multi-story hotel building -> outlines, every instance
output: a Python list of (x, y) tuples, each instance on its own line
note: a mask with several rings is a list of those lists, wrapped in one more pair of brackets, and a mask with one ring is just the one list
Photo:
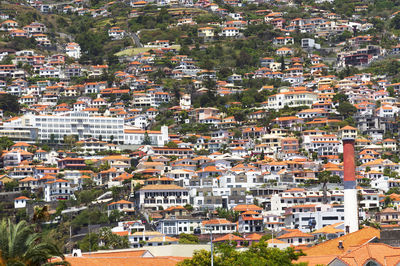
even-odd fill
[[(124, 118), (119, 118), (96, 116), (90, 116), (87, 114), (80, 112), (74, 112), (64, 115), (27, 115), (5, 123), (2, 127), (11, 128), (18, 126), (23, 126), (37, 129), (37, 139), (41, 141), (49, 141), (52, 139), (55, 141), (64, 141), (64, 136), (73, 135), (77, 136), (78, 140), (81, 140), (93, 137), (105, 141), (114, 141), (120, 143), (124, 143)], [(32, 142), (36, 139), (32, 133)], [(18, 130), (15, 134), (21, 134)], [(13, 139), (14, 139), (12, 135), (7, 135)]]

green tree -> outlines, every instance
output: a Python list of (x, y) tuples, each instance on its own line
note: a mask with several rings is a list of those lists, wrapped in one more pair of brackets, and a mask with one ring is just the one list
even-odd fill
[(172, 141), (169, 142), (165, 145), (169, 148), (178, 148), (178, 147), (177, 143), (176, 143)]
[(97, 251), (99, 248), (99, 235), (95, 233), (89, 233), (91, 234), (87, 234), (82, 240), (78, 242), (78, 245), (81, 250), (85, 252), (90, 251)]
[(111, 212), (108, 218), (109, 218), (110, 223), (119, 222), (121, 217), (121, 212), (118, 210), (115, 210), (111, 211)]
[(337, 93), (334, 95), (332, 100), (335, 102), (339, 102), (337, 103), (348, 101), (348, 96), (345, 94), (340, 92), (338, 93)]
[(357, 112), (357, 108), (350, 103), (346, 101), (344, 102), (340, 102), (338, 107), (337, 110), (342, 116), (347, 118), (348, 117), (352, 116)]
[(32, 226), (25, 221), (22, 221), (17, 224), (12, 223), (10, 220), (3, 220), (0, 224), (0, 257), (1, 255), (0, 264), (3, 265), (26, 265), (33, 266), (46, 264), (50, 258), (57, 257), (64, 259), (63, 253), (54, 245), (48, 242), (43, 241), (42, 237), (39, 233), (35, 233)]
[(46, 205), (42, 207), (39, 206), (35, 206), (34, 211), (33, 217), (32, 220), (35, 223), (40, 223), (45, 222), (50, 220), (50, 215), (48, 211), (48, 206)]
[(194, 208), (192, 205), (188, 204), (187, 203), (184, 207), (187, 211), (191, 212), (195, 209)]
[[(268, 247), (267, 243), (263, 241), (251, 245), (248, 250), (242, 252), (235, 249), (233, 245), (226, 243), (216, 246), (214, 254), (214, 265), (219, 266), (238, 266), (267, 265), (307, 265), (305, 264), (295, 264), (291, 262), (297, 259), (305, 253), (300, 252), (295, 252), (293, 248), (288, 248), (284, 250)], [(200, 251), (196, 251), (191, 259), (187, 259), (177, 264), (180, 266), (207, 266), (211, 264), (211, 254), (209, 251), (201, 250)]]
[(398, 14), (396, 15), (391, 19), (390, 23), (390, 27), (396, 29), (400, 29), (400, 15)]
[(384, 205), (385, 207), (389, 207), (392, 203), (393, 201), (390, 196), (386, 196), (384, 200)]
[(228, 220), (232, 222), (237, 222), (239, 218), (239, 212), (235, 211), (234, 212), (231, 208), (230, 210), (223, 208), (218, 207), (216, 210), (218, 215), (218, 217), (227, 219)]
[(392, 187), (394, 188), (390, 188), (385, 194), (387, 195), (396, 194), (400, 194), (400, 189), (397, 187)]
[(281, 67), (281, 72), (283, 73), (285, 70), (286, 69), (285, 64), (284, 56), (282, 55), (280, 59)]
[(111, 228), (109, 227), (104, 227), (99, 230), (98, 236), (98, 240), (102, 242), (104, 244), (104, 248), (109, 249), (119, 249), (128, 248), (129, 246), (129, 242), (127, 236), (120, 236), (116, 234), (112, 233)]
[(64, 142), (68, 147), (69, 148), (71, 149), (74, 145), (76, 142), (76, 137), (73, 135), (68, 135), (64, 136)]
[(16, 189), (19, 185), (17, 181), (15, 180), (13, 180), (13, 181), (5, 183), (4, 186), (6, 188), (4, 188), (6, 192), (14, 191), (14, 189)]
[(325, 205), (328, 201), (327, 196), (327, 183), (330, 182), (332, 175), (332, 173), (328, 171), (321, 171), (323, 172), (319, 172), (317, 178), (318, 176), (318, 179), (319, 183), (323, 185), (323, 202)]
[(18, 114), (20, 111), (20, 105), (18, 101), (18, 97), (17, 96), (6, 93), (7, 94), (1, 94), (0, 97), (0, 109), (1, 109), (5, 112), (12, 112), (10, 113)]
[(144, 138), (142, 142), (142, 145), (150, 145), (152, 144), (151, 139), (147, 132), (147, 130), (144, 135)]
[(23, 220), (27, 221), (29, 217), (28, 217), (27, 213), (26, 208), (21, 208), (17, 210), (16, 217), (16, 221), (19, 222)]
[(179, 243), (182, 244), (195, 244), (199, 243), (199, 238), (197, 236), (189, 234), (181, 233), (179, 236)]
[(0, 137), (0, 148), (3, 150), (8, 150), (13, 144), (14, 146), (14, 142), (7, 137)]
[(96, 191), (88, 190), (81, 190), (77, 196), (78, 201), (80, 204), (84, 204), (86, 205), (90, 203), (95, 200), (98, 195), (97, 195)]

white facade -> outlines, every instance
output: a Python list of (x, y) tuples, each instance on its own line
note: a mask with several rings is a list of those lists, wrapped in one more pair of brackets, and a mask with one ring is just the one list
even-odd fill
[(23, 196), (19, 197), (14, 199), (14, 207), (15, 209), (20, 208), (25, 208), (27, 204), (27, 201), (31, 199), (28, 198)]
[(130, 145), (142, 145), (144, 140), (145, 140), (146, 132), (149, 137), (152, 145), (163, 146), (168, 143), (169, 139), (168, 132), (168, 127), (166, 126), (162, 126), (160, 131), (147, 131), (143, 130), (127, 129), (124, 132), (124, 143)]
[(44, 199), (47, 203), (48, 202), (59, 200), (68, 200), (73, 194), (69, 181), (59, 179), (59, 180), (52, 181), (48, 182), (45, 184), (44, 193)]
[(190, 95), (186, 94), (185, 93), (182, 97), (181, 95), (180, 102), (180, 106), (182, 110), (187, 110), (191, 108), (191, 99)]
[(148, 185), (144, 187), (138, 191), (138, 200), (139, 200), (138, 204), (140, 208), (144, 208), (159, 209), (161, 206), (163, 210), (177, 205), (185, 205), (190, 203), (188, 189), (180, 187), (176, 185)]
[(163, 234), (168, 235), (177, 235), (183, 233), (189, 234), (193, 234), (194, 233), (194, 229), (198, 228), (201, 223), (202, 219), (163, 219), (157, 222), (157, 231)]
[(309, 224), (309, 220), (315, 220), (316, 224), (313, 230), (317, 230), (322, 228), (328, 225), (331, 225), (339, 222), (343, 222), (345, 218), (344, 207), (342, 206), (336, 208), (332, 208), (331, 205), (326, 205), (320, 204), (322, 205), (316, 205), (313, 209), (315, 208), (315, 211), (305, 211), (306, 208), (303, 208), (301, 213), (299, 211), (289, 214), (287, 214), (285, 220), (286, 228), (297, 228), (303, 232), (310, 232)]
[(74, 43), (68, 43), (66, 47), (66, 52), (67, 56), (77, 59), (79, 59), (81, 56), (81, 49), (79, 45), (80, 44)]
[(268, 98), (268, 109), (281, 109), (285, 107), (286, 104), (289, 107), (310, 106), (314, 103), (318, 101), (318, 94), (313, 92), (303, 91), (300, 91), (296, 92), (284, 92), (273, 95), (269, 97)]
[(99, 139), (101, 135), (103, 141), (110, 141), (112, 140), (121, 143), (124, 141), (124, 118), (99, 117), (101, 116), (92, 117), (87, 114), (76, 112), (64, 116), (58, 115), (35, 115), (30, 117), (31, 126), (38, 128), (38, 136), (39, 140), (44, 140), (49, 141), (53, 135), (55, 140), (63, 141), (64, 136), (73, 135), (77, 136), (80, 139), (84, 139), (92, 137)]
[(40, 77), (55, 78), (59, 78), (60, 76), (60, 70), (58, 68), (52, 67), (44, 67), (39, 70), (39, 75)]
[(239, 29), (234, 27), (227, 27), (222, 30), (222, 36), (229, 37), (234, 37), (238, 36), (239, 32)]

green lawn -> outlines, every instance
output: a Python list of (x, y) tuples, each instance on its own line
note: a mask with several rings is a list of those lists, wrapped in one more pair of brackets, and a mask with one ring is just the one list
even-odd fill
[[(135, 55), (152, 50), (157, 48), (149, 47), (144, 47), (142, 48), (133, 48), (124, 50), (119, 52), (114, 55), (119, 56), (131, 56)], [(172, 45), (171, 48), (173, 48), (179, 51), (180, 49), (180, 45)]]

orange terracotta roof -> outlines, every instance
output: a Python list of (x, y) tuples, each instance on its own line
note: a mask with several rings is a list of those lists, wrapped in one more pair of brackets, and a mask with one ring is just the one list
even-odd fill
[(396, 247), (392, 247), (388, 245), (381, 243), (368, 243), (352, 250), (341, 256), (338, 256), (338, 259), (345, 263), (349, 265), (366, 265), (369, 260), (372, 259), (381, 265), (398, 265), (400, 258), (400, 248)]
[(239, 236), (231, 234), (226, 234), (228, 235), (225, 235), (221, 237), (214, 239), (213, 242), (231, 241), (244, 241), (245, 239)]
[(19, 181), (21, 183), (35, 181), (36, 181), (38, 180), (32, 177), (27, 177)]
[(140, 190), (184, 190), (186, 189), (177, 185), (171, 184), (166, 184), (164, 185), (147, 185), (141, 188)]
[(275, 238), (276, 239), (270, 239), (266, 241), (268, 244), (286, 244), (286, 242), (280, 240)]
[[(112, 265), (125, 266), (129, 266), (133, 265), (138, 266), (157, 266), (161, 265), (166, 266), (175, 266), (179, 262), (183, 261), (186, 257), (159, 257), (145, 258), (137, 256), (131, 256), (126, 252), (122, 252), (119, 254), (115, 254), (112, 256), (104, 256), (105, 253), (98, 254), (97, 256), (89, 256), (85, 255), (81, 257), (66, 257), (66, 261), (70, 263), (73, 266), (93, 266), (106, 265), (110, 266)], [(60, 261), (58, 259), (52, 261)]]
[(202, 221), (202, 224), (205, 225), (209, 225), (224, 224), (231, 224), (234, 222), (231, 222), (226, 219), (213, 219), (211, 220), (206, 220)]
[(247, 239), (245, 240), (250, 240), (257, 241), (261, 239), (262, 237), (262, 236), (256, 233), (254, 233), (245, 237)]
[(112, 233), (120, 236), (128, 236), (129, 235), (129, 231), (123, 231), (119, 232), (114, 232)]
[(15, 200), (30, 200), (30, 198), (23, 196), (21, 196), (14, 199)]
[[(335, 239), (329, 240), (317, 245), (310, 248), (305, 252), (309, 256), (333, 255), (338, 255), (343, 254), (344, 251), (348, 250), (351, 246), (355, 246), (363, 244), (367, 242), (376, 237), (380, 238), (380, 230), (370, 227), (366, 227), (357, 231), (340, 237)], [(338, 249), (338, 241), (342, 241), (344, 249)]]
[(293, 231), (285, 234), (278, 237), (276, 238), (279, 239), (296, 238), (302, 237), (307, 238), (314, 238), (314, 236), (310, 234), (301, 232), (300, 230), (295, 230), (297, 231)]
[(110, 203), (109, 205), (108, 203), (108, 206), (118, 204), (132, 204), (134, 203), (125, 200), (121, 200), (119, 201)]
[(242, 204), (240, 204), (236, 206), (232, 209), (235, 211), (243, 212), (250, 211), (261, 211), (262, 209), (262, 208), (257, 206), (253, 204), (247, 204), (249, 205)]
[[(185, 208), (183, 206), (179, 205), (177, 206), (172, 206), (168, 208), (163, 211), (164, 212), (175, 210), (185, 210)], [(148, 180), (150, 180), (149, 178)]]

